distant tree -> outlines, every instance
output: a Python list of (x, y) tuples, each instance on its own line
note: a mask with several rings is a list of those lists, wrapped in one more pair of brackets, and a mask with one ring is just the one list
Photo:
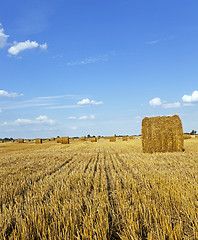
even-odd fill
[(194, 130), (193, 129), (190, 133), (190, 135), (196, 135), (196, 131)]
[(91, 137), (89, 133), (87, 136), (87, 138), (90, 138)]

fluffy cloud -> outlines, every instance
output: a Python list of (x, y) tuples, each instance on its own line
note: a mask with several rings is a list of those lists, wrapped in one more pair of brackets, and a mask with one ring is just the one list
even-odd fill
[(168, 103), (163, 103), (161, 99), (159, 98), (153, 98), (153, 99), (149, 101), (150, 106), (155, 107), (162, 107), (166, 109), (171, 108), (177, 108), (181, 107), (181, 106), (180, 102)]
[(2, 124), (0, 124), (0, 126), (17, 126), (32, 125), (45, 124), (50, 125), (54, 125), (56, 121), (54, 120), (48, 119), (48, 117), (44, 115), (43, 115), (41, 116), (40, 116), (35, 119), (29, 119), (19, 118), (16, 120), (12, 122), (5, 122)]
[(14, 42), (14, 45), (8, 49), (8, 52), (13, 55), (17, 55), (21, 52), (25, 50), (30, 49), (36, 48), (40, 46), (41, 49), (43, 50), (47, 48), (47, 44), (46, 43), (41, 45), (39, 44), (35, 41), (32, 41), (28, 40), (24, 42)]
[(42, 50), (46, 50), (48, 46), (47, 47), (47, 43), (43, 43), (45, 44), (40, 44), (41, 51)]
[(6, 35), (4, 32), (4, 28), (3, 30), (2, 25), (0, 22), (0, 48), (4, 48), (7, 44), (7, 39), (9, 36), (10, 35)]
[(90, 100), (87, 98), (86, 98), (82, 100), (77, 103), (79, 105), (99, 105), (104, 103), (101, 101), (97, 102), (94, 100)]
[(153, 99), (149, 101), (149, 104), (153, 107), (157, 106), (161, 106), (162, 104), (162, 102), (160, 98), (153, 98)]
[(79, 120), (83, 120), (88, 119), (88, 116), (83, 116), (79, 117)]
[(191, 103), (198, 102), (198, 91), (195, 90), (192, 94), (193, 95), (184, 95), (182, 98), (183, 102), (187, 103)]
[(6, 91), (2, 90), (0, 90), (0, 97), (8, 97), (13, 98), (21, 96), (23, 96), (23, 94), (14, 93), (10, 93)]

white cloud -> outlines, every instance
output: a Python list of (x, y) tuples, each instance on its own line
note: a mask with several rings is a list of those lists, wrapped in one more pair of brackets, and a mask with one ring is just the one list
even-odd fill
[(198, 91), (195, 90), (192, 94), (193, 95), (184, 95), (182, 98), (183, 102), (189, 103), (198, 102)]
[(73, 116), (69, 116), (68, 119), (69, 119), (73, 120), (77, 118)]
[(49, 125), (53, 125), (57, 122), (54, 120), (50, 119), (49, 120), (47, 116), (43, 115), (41, 116), (40, 116), (35, 119), (31, 119), (19, 118), (16, 120), (12, 122), (5, 122), (2, 124), (0, 124), (0, 126), (15, 126), (32, 125), (45, 124)]
[(161, 99), (159, 98), (153, 98), (153, 99), (149, 101), (150, 106), (155, 107), (162, 107), (166, 109), (171, 108), (177, 108), (181, 107), (181, 106), (180, 102), (168, 103), (163, 103)]
[(180, 102), (176, 102), (174, 103), (167, 103), (162, 105), (162, 107), (167, 109), (170, 108), (180, 108), (181, 106)]
[(82, 100), (77, 103), (79, 105), (99, 105), (104, 103), (101, 101), (97, 102), (94, 100), (90, 100), (87, 98), (86, 98)]
[(40, 116), (35, 119), (39, 121), (44, 121), (48, 119), (47, 116), (43, 115)]
[(88, 116), (83, 116), (79, 117), (79, 120), (83, 120), (88, 119)]
[(191, 103), (184, 103), (183, 106), (190, 107), (191, 106), (195, 106), (195, 104)]
[(36, 48), (40, 46), (41, 49), (45, 49), (47, 48), (47, 44), (46, 43), (41, 45), (39, 44), (35, 41), (32, 41), (28, 40), (24, 42), (14, 42), (14, 45), (8, 49), (8, 52), (13, 55), (17, 55), (21, 52), (25, 50), (30, 49)]
[(149, 104), (153, 107), (157, 106), (161, 106), (162, 104), (162, 102), (160, 98), (153, 98), (153, 99), (149, 101)]
[(48, 46), (47, 47), (47, 43), (43, 43), (45, 44), (40, 44), (41, 51), (42, 50), (46, 50)]
[(4, 48), (8, 43), (7, 44), (7, 39), (9, 36), (10, 35), (6, 35), (4, 32), (4, 28), (3, 30), (2, 25), (0, 22), (0, 48)]
[(92, 120), (96, 118), (94, 114), (91, 114), (90, 116), (90, 120), (91, 118)]
[(1, 90), (0, 91), (0, 97), (9, 97), (13, 98), (16, 97), (23, 96), (23, 94), (13, 93), (8, 93), (7, 91)]

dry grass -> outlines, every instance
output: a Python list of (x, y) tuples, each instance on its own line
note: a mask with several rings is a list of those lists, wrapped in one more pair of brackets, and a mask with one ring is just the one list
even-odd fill
[(28, 143), (21, 144), (13, 143), (0, 144), (0, 239), (32, 239), (61, 239), (125, 239), (146, 239), (150, 240), (183, 239), (194, 240), (198, 238), (198, 139), (194, 138), (185, 141), (185, 152), (146, 154), (142, 153), (141, 139), (126, 142), (118, 141), (112, 144), (107, 140), (103, 139), (95, 144), (88, 141), (83, 142), (75, 141), (68, 145), (59, 145), (54, 142), (47, 142), (42, 144)]

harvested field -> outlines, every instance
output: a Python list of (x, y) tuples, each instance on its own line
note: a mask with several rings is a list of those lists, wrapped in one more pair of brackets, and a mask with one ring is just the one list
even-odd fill
[(54, 141), (46, 142), (42, 144), (30, 143), (19, 144), (15, 143), (0, 143), (0, 239), (102, 239), (138, 239), (160, 240), (165, 239), (186, 239), (194, 240), (198, 238), (198, 138), (192, 138), (184, 141), (185, 152), (148, 154), (142, 152), (141, 138), (126, 142), (118, 141), (112, 143), (104, 139), (94, 144), (89, 141), (73, 141), (69, 144), (58, 144)]

